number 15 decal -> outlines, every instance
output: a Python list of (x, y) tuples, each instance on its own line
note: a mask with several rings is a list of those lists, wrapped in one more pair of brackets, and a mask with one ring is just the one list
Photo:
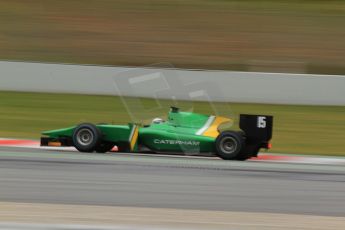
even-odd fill
[(260, 128), (266, 128), (266, 117), (262, 116), (259, 116), (257, 119), (257, 127)]

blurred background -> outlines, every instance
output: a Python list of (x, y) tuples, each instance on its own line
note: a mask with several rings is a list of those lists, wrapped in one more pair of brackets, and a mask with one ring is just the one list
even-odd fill
[(73, 0), (69, 1), (51, 0), (0, 0), (0, 59), (92, 64), (138, 66), (161, 62), (168, 62), (179, 68), (282, 72), (336, 74), (345, 74), (345, 0), (261, 0), (130, 0)]
[[(145, 66), (162, 62), (178, 68), (297, 73), (330, 74), (345, 75), (345, 1), (341, 0), (188, 0), (74, 0), (67, 1), (55, 0), (0, 0), (0, 60), (8, 60), (126, 66)], [(92, 122), (127, 123), (130, 118), (119, 98), (106, 96), (63, 95), (11, 92), (0, 92), (0, 137), (39, 138), (41, 131), (68, 126), (87, 121)], [(273, 152), (314, 154), (344, 155), (342, 144), (345, 137), (345, 106), (278, 105), (231, 103), (231, 108), (236, 118), (239, 113), (256, 113), (271, 114), (275, 116)], [(203, 103), (193, 103), (196, 112), (209, 113), (208, 107)], [(170, 101), (161, 101), (165, 111), (169, 109)], [(150, 107), (155, 103), (145, 98), (142, 103)], [(152, 118), (158, 114), (152, 113)]]

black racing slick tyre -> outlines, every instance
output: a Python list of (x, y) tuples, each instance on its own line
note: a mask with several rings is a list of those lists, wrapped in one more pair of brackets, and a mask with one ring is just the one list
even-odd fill
[(95, 151), (96, 147), (100, 145), (102, 134), (101, 136), (101, 132), (95, 125), (87, 123), (85, 123), (77, 126), (75, 129), (72, 137), (74, 146), (78, 151), (83, 152), (91, 152)]
[(96, 145), (95, 151), (98, 153), (105, 153), (111, 151), (114, 146), (114, 144), (109, 142), (104, 142), (100, 143), (97, 147)]
[(236, 160), (244, 146), (244, 140), (243, 136), (240, 132), (228, 131), (224, 131), (217, 137), (215, 142), (216, 154), (221, 158), (225, 160)]

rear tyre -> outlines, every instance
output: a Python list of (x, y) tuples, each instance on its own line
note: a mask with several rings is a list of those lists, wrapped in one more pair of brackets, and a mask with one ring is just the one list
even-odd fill
[(244, 144), (244, 140), (243, 136), (240, 132), (228, 131), (223, 131), (216, 139), (215, 144), (216, 150), (216, 154), (221, 158), (225, 160), (236, 160), (237, 158), (240, 154), (243, 148)]
[(100, 143), (97, 147), (96, 145), (95, 151), (98, 153), (105, 153), (111, 151), (114, 146), (114, 144), (109, 142), (104, 142)]
[(95, 125), (87, 123), (85, 123), (77, 126), (75, 129), (72, 137), (74, 146), (78, 151), (83, 152), (93, 152), (100, 143), (101, 141), (101, 132)]

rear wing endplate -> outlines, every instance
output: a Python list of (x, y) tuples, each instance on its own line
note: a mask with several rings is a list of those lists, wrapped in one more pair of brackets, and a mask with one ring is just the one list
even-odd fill
[(257, 115), (241, 114), (240, 117), (240, 128), (245, 132), (247, 139), (260, 143), (267, 143), (272, 137), (273, 120), (273, 116), (265, 115)]

